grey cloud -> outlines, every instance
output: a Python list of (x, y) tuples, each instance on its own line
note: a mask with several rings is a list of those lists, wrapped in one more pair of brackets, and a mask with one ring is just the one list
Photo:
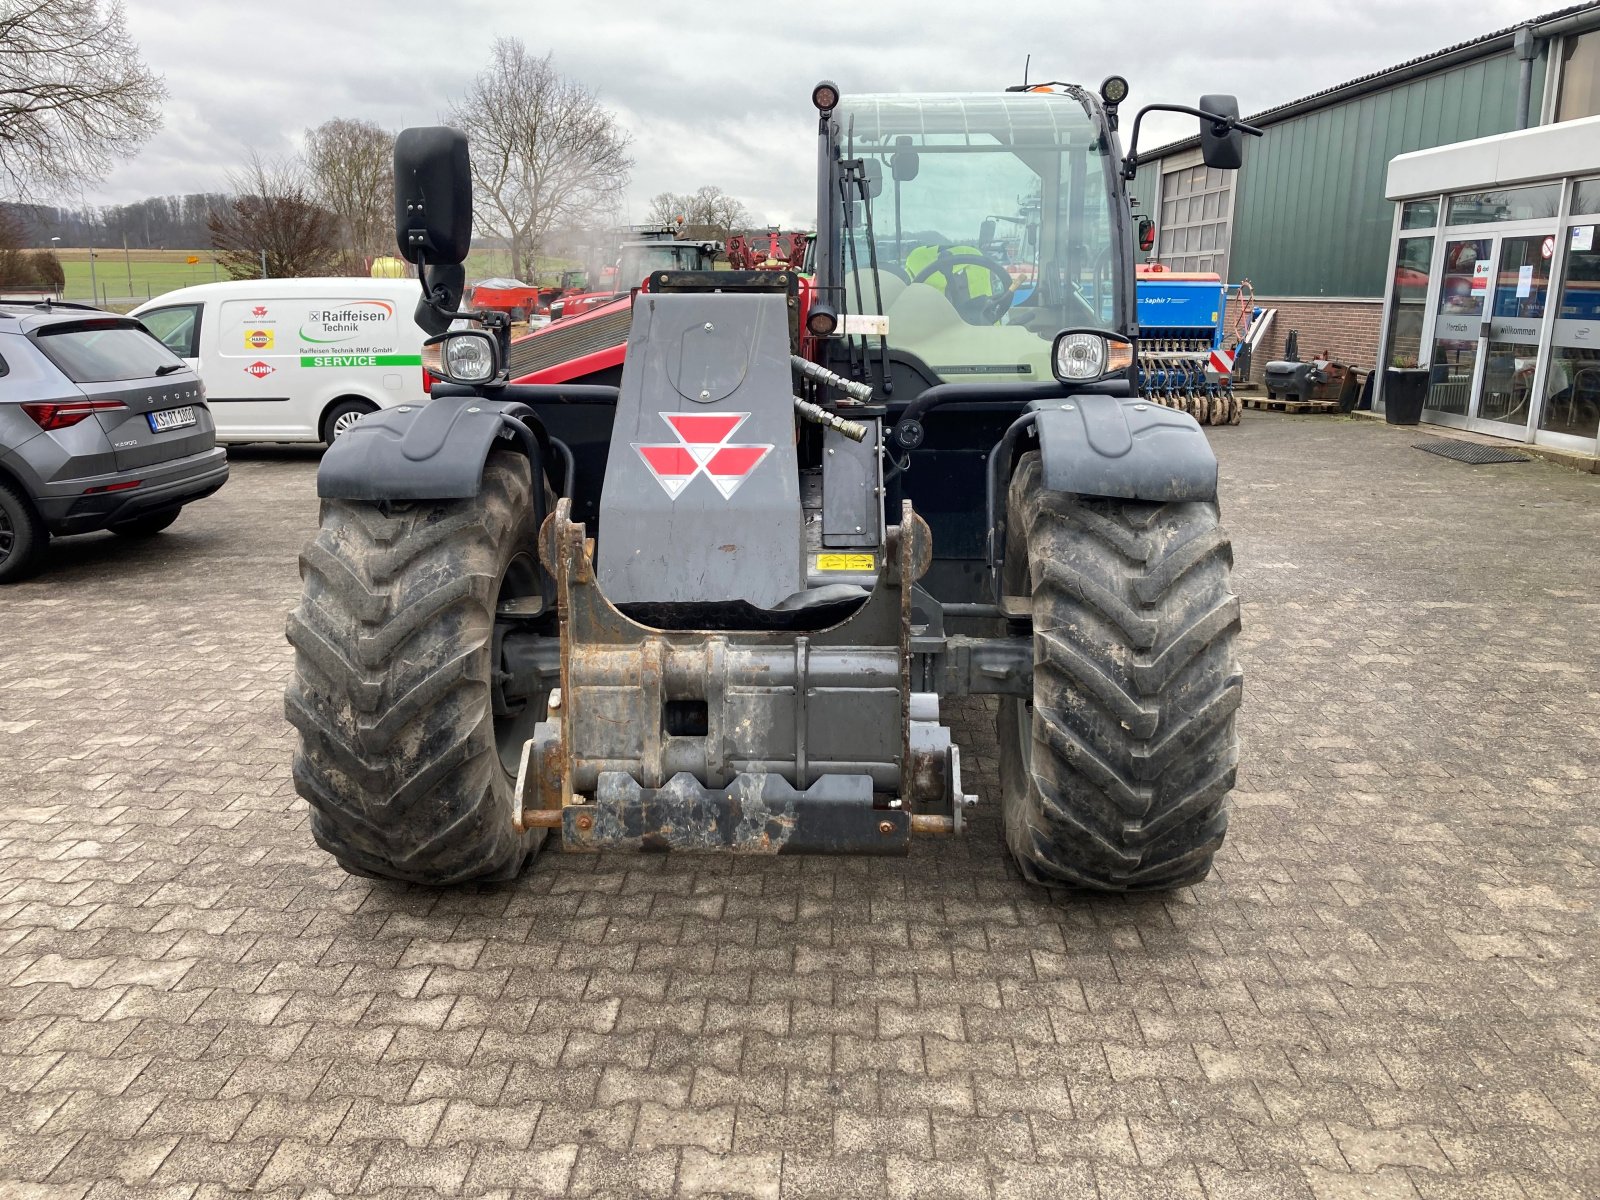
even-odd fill
[[(1015, 0), (987, 7), (964, 0), (870, 0), (821, 6), (753, 4), (746, 0), (683, 0), (671, 6), (607, 0), (569, 5), (492, 0), (422, 3), (418, 0), (280, 1), (271, 5), (192, 4), (178, 16), (169, 0), (126, 0), (130, 26), (152, 67), (164, 73), (171, 93), (164, 131), (138, 156), (85, 196), (91, 201), (122, 202), (157, 193), (215, 189), (251, 148), (278, 154), (297, 146), (304, 129), (334, 116), (367, 117), (391, 128), (437, 121), (483, 62), (494, 36), (520, 36), (533, 50), (553, 50), (560, 68), (600, 92), (634, 134), (635, 173), (627, 195), (630, 217), (639, 219), (653, 193), (714, 183), (742, 198), (757, 216), (790, 223), (810, 221), (814, 204), (812, 83), (829, 76), (848, 91), (971, 91), (1019, 83), (1025, 54), (1032, 53), (1032, 79), (1070, 79), (1090, 86), (1114, 71), (1131, 79), (1134, 102), (1192, 101), (1205, 91), (1234, 91), (1249, 113), (1484, 33), (1556, 6), (1496, 0), (1346, 0), (1301, 4), (1149, 0), (1139, 6), (1078, 0)], [(1146, 122), (1146, 146), (1189, 134), (1191, 122), (1159, 115)]]

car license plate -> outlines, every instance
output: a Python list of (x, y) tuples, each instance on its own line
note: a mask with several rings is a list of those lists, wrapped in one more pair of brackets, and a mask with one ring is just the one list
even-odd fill
[(197, 419), (194, 408), (190, 405), (177, 408), (147, 413), (149, 424), (153, 432), (158, 433), (170, 431), (194, 425)]

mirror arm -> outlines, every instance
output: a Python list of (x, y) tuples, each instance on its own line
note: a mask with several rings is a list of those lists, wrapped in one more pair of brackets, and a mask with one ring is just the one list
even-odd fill
[(1140, 124), (1145, 113), (1155, 111), (1173, 112), (1212, 121), (1214, 134), (1221, 137), (1235, 130), (1257, 137), (1263, 136), (1264, 130), (1235, 118), (1189, 106), (1170, 104), (1150, 104), (1141, 108), (1135, 117), (1129, 143), (1129, 149), (1122, 163), (1122, 178), (1128, 182), (1135, 178), (1137, 169), (1137, 151)]
[[(443, 288), (434, 288), (429, 285), (425, 257), (419, 252), (417, 258), (418, 276), (422, 286), (424, 299), (430, 308), (448, 321), (465, 320), (477, 322), (495, 334), (501, 356), (502, 368), (509, 366), (511, 317), (508, 313), (500, 310), (473, 310), (453, 311), (443, 304)], [(438, 335), (428, 343), (442, 339), (444, 335)]]

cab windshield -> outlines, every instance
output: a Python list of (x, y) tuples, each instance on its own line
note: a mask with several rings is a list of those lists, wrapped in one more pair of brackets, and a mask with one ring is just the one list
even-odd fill
[(698, 243), (662, 240), (658, 242), (639, 243), (626, 245), (622, 248), (619, 267), (620, 281), (623, 286), (636, 287), (653, 273), (660, 270), (689, 271), (702, 269), (703, 252)]
[(1070, 94), (1029, 92), (984, 96), (860, 96), (847, 99), (837, 111), (841, 157), (865, 159), (870, 203), (845, 202), (837, 216), (841, 230), (843, 306), (847, 312), (886, 315), (889, 349), (913, 355), (944, 381), (1051, 379), (1048, 350), (1063, 327), (1114, 328), (1120, 256), (1112, 240), (1109, 205), (1115, 192), (1111, 149), (1083, 101)]

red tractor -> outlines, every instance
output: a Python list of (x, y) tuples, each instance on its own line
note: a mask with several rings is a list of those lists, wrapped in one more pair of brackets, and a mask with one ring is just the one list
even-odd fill
[[(638, 236), (622, 244), (616, 267), (602, 274), (600, 289), (564, 295), (550, 306), (550, 319), (557, 321), (577, 316), (630, 294), (653, 272), (659, 270), (710, 270), (718, 250), (715, 243), (683, 240), (670, 228), (652, 228), (638, 232)], [(609, 275), (610, 286), (605, 286)]]

